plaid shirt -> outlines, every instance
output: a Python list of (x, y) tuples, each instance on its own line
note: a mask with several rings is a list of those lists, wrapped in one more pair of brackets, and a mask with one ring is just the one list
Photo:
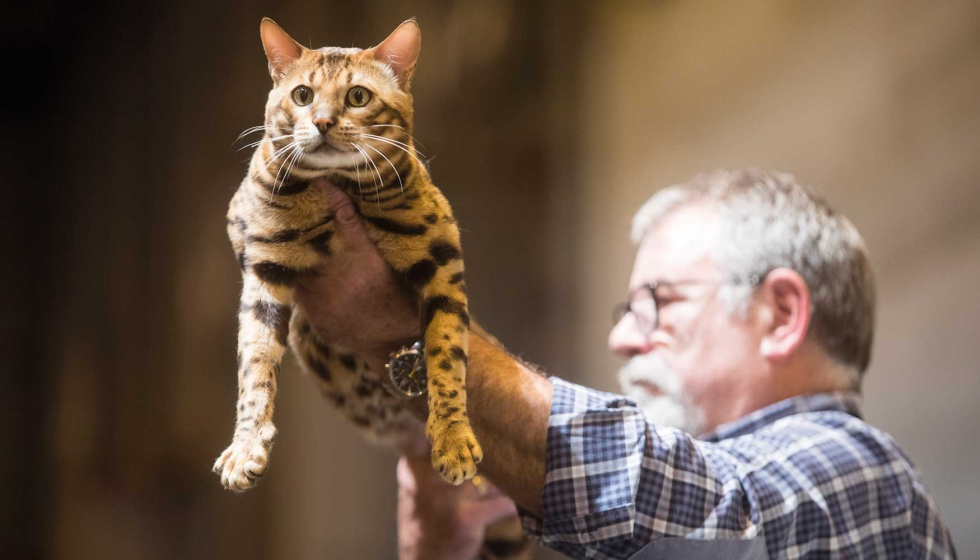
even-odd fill
[[(595, 391), (553, 377), (554, 393), (548, 432), (542, 520), (521, 510), (525, 531), (545, 545), (575, 558), (628, 558), (644, 549), (637, 557), (720, 558), (956, 558), (951, 538), (921, 478), (894, 439), (860, 420), (857, 393), (830, 393), (796, 397), (779, 402), (719, 428), (715, 433), (696, 439), (681, 431), (648, 424), (633, 402), (621, 396)], [(734, 553), (723, 546), (753, 544), (756, 553)], [(651, 547), (668, 545), (659, 555), (649, 553)]]

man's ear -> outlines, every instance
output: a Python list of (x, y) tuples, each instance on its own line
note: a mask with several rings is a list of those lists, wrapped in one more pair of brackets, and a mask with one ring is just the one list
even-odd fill
[(270, 18), (264, 18), (260, 25), (260, 33), (265, 53), (269, 62), (269, 70), (274, 82), (278, 84), (287, 66), (296, 60), (301, 56), (303, 48), (284, 31)]
[(413, 18), (404, 22), (395, 30), (380, 44), (368, 51), (371, 56), (379, 61), (389, 64), (395, 72), (400, 88), (404, 91), (409, 92), (411, 80), (415, 70), (420, 50), (421, 40), (420, 28)]
[(767, 274), (760, 288), (761, 304), (765, 306), (764, 319), (767, 323), (766, 330), (761, 341), (760, 351), (766, 359), (781, 360), (789, 357), (801, 346), (806, 337), (812, 315), (810, 293), (805, 281), (797, 272), (786, 268), (777, 268)]

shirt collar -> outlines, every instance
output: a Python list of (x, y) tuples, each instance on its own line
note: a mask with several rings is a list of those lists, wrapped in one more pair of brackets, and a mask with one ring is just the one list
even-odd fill
[(761, 428), (778, 420), (796, 414), (824, 411), (841, 411), (861, 419), (860, 407), (862, 401), (861, 394), (854, 392), (831, 392), (791, 397), (755, 411), (741, 418), (721, 425), (714, 431), (698, 437), (702, 441), (717, 442), (722, 440), (746, 435), (754, 432)]

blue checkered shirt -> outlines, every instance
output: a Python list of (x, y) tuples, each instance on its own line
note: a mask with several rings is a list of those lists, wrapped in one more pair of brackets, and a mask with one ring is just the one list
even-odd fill
[(758, 549), (772, 558), (956, 558), (955, 549), (935, 504), (909, 459), (890, 436), (860, 420), (857, 393), (830, 393), (796, 397), (779, 402), (719, 428), (716, 432), (696, 439), (679, 430), (648, 424), (634, 402), (621, 396), (603, 393), (553, 378), (554, 394), (548, 430), (542, 519), (521, 510), (525, 532), (550, 547), (574, 558), (628, 558), (651, 542), (673, 537), (703, 540), (757, 540)]

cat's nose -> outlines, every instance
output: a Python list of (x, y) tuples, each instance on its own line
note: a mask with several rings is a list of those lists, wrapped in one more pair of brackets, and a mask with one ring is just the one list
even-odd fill
[(321, 134), (325, 134), (331, 126), (335, 125), (335, 120), (332, 116), (326, 115), (318, 115), (313, 119), (314, 124), (320, 132)]

